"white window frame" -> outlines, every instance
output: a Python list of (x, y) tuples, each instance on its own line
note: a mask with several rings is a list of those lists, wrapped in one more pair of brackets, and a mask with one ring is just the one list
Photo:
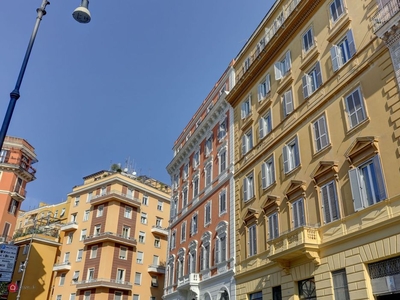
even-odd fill
[(210, 154), (211, 154), (213, 146), (213, 137), (212, 135), (210, 136), (206, 139), (205, 146), (205, 154), (207, 158)]
[(187, 225), (187, 221), (183, 221), (185, 222), (182, 222), (181, 227), (181, 243), (186, 241), (186, 233)]
[(196, 211), (192, 216), (191, 220), (190, 233), (192, 237), (194, 235), (197, 234), (198, 230), (198, 214)]
[(84, 222), (89, 220), (90, 216), (90, 210), (85, 210), (84, 214), (83, 219)]
[(279, 237), (279, 219), (278, 212), (275, 212), (268, 216), (268, 228), (269, 240), (275, 239)]
[(272, 130), (272, 119), (271, 110), (269, 109), (266, 114), (265, 114), (260, 118), (259, 123), (259, 138), (262, 139), (268, 135)]
[(221, 215), (227, 212), (227, 195), (226, 188), (219, 193), (219, 215)]
[(329, 5), (329, 10), (331, 23), (336, 23), (340, 18), (342, 16), (345, 14), (345, 9), (344, 5), (343, 0), (333, 0)]
[(141, 251), (137, 251), (136, 259), (136, 263), (139, 264), (143, 264), (144, 258), (144, 253)]
[(294, 138), (283, 147), (283, 155), (284, 169), (285, 175), (289, 173), (300, 165), (300, 156), (299, 145), (297, 136)]
[(148, 221), (147, 223), (147, 213), (143, 212), (141, 212), (141, 224), (147, 225)]
[(225, 147), (221, 149), (218, 154), (219, 170), (219, 174), (220, 174), (226, 171), (227, 167), (227, 151), (226, 147)]
[(186, 207), (188, 204), (188, 188), (186, 185), (182, 190), (182, 209)]
[(82, 229), (81, 232), (80, 237), (80, 241), (84, 240), (87, 236), (87, 229)]
[(274, 155), (271, 155), (268, 159), (264, 161), (261, 167), (262, 188), (265, 189), (269, 187), (274, 183), (275, 183), (275, 172), (274, 159)]
[(104, 212), (104, 204), (103, 206), (102, 204), (98, 206), (96, 210), (96, 217), (102, 217)]
[(282, 96), (282, 101), (283, 113), (285, 118), (291, 114), (294, 110), (294, 102), (292, 90), (291, 88), (285, 92)]
[(253, 132), (251, 127), (242, 137), (242, 154), (244, 155), (250, 151), (253, 147)]
[(145, 243), (145, 239), (146, 235), (145, 232), (141, 231), (139, 231), (139, 235), (137, 236), (139, 236), (138, 241), (140, 243)]
[[(366, 112), (364, 99), (360, 87), (358, 87), (350, 93), (345, 97), (345, 103), (346, 111), (348, 118), (348, 122), (350, 130), (351, 129), (357, 126), (367, 119), (367, 114)], [(353, 109), (349, 108), (353, 106)], [(359, 101), (358, 105), (357, 101)]]
[(284, 77), (288, 74), (291, 69), (291, 54), (289, 49), (285, 54), (285, 56), (279, 61), (275, 63), (274, 67), (275, 75), (275, 79), (278, 80), (282, 79)]
[(304, 198), (300, 198), (295, 201), (293, 201), (291, 206), (292, 210), (292, 223), (293, 229), (295, 229), (303, 226), (306, 225), (305, 214)]
[(257, 228), (256, 224), (253, 224), (248, 227), (248, 257), (253, 256), (257, 254)]
[(340, 213), (337, 193), (335, 181), (333, 180), (321, 186), (320, 189), (321, 204), (324, 223), (329, 223), (340, 219)]
[(328, 131), (326, 119), (325, 115), (320, 116), (315, 122), (314, 120), (313, 124), (314, 142), (315, 152), (318, 152), (324, 149), (330, 144)]
[(205, 167), (205, 185), (206, 187), (211, 185), (212, 183), (212, 170), (213, 170), (212, 166), (213, 166), (211, 161), (207, 163)]
[(200, 150), (196, 150), (193, 155), (193, 160), (192, 162), (193, 168), (197, 168), (199, 166), (200, 162)]
[(302, 36), (302, 48), (304, 53), (306, 53), (311, 49), (313, 48), (315, 44), (315, 40), (313, 30), (313, 28), (311, 27), (306, 30), (306, 31)]
[(243, 196), (244, 202), (248, 201), (254, 197), (255, 196), (254, 191), (254, 175), (253, 171), (252, 171), (244, 177), (243, 182)]
[(199, 195), (200, 181), (200, 177), (197, 175), (193, 177), (193, 198), (195, 198)]
[(141, 285), (142, 278), (142, 274), (139, 272), (135, 272), (134, 283), (136, 285)]
[(188, 162), (184, 164), (182, 171), (182, 176), (183, 180), (187, 180), (187, 179), (189, 175), (189, 164)]
[(252, 112), (251, 98), (252, 98), (250, 93), (242, 103), (241, 106), (241, 119), (244, 119), (248, 117)]
[(333, 69), (334, 73), (338, 70), (345, 64), (355, 55), (356, 51), (356, 47), (355, 43), (354, 36), (351, 29), (349, 29), (346, 34), (345, 37), (331, 47), (330, 51)]
[(211, 201), (209, 201), (205, 204), (204, 211), (204, 226), (207, 226), (211, 224), (211, 220), (212, 218), (211, 213), (211, 208), (212, 204)]
[(128, 248), (123, 246), (120, 246), (119, 253), (119, 259), (127, 260), (128, 252)]
[(227, 119), (225, 118), (219, 123), (218, 130), (218, 134), (217, 132), (218, 140), (220, 141), (226, 136), (227, 132)]
[(77, 251), (77, 255), (76, 260), (77, 262), (82, 261), (83, 257), (83, 249), (78, 249)]
[(128, 206), (125, 206), (124, 215), (125, 218), (131, 219), (132, 217), (132, 209), (133, 211), (132, 207)]
[(270, 92), (271, 90), (271, 83), (270, 74), (268, 73), (265, 77), (262, 82), (259, 83), (258, 88), (258, 101), (260, 102), (265, 99)]
[(323, 83), (322, 78), (322, 74), (319, 60), (302, 78), (303, 91), (303, 95), (304, 99), (306, 99), (312, 95), (322, 84)]
[(90, 259), (97, 258), (98, 246), (99, 245), (93, 245), (92, 247), (91, 245), (90, 254)]
[(158, 200), (157, 207), (158, 212), (159, 211), (163, 211), (163, 202), (160, 200)]

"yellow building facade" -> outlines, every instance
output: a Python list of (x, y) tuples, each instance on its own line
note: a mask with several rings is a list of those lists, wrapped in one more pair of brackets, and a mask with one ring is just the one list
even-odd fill
[(400, 193), (399, 176), (400, 158), (398, 134), (400, 102), (396, 71), (397, 48), (391, 48), (390, 37), (397, 29), (390, 24), (382, 28), (400, 10), (396, 1), (304, 0), (286, 1), (276, 1), (235, 59), (236, 85), (225, 98), (234, 108), (235, 153), (236, 299), (398, 299), (400, 291), (400, 228)]

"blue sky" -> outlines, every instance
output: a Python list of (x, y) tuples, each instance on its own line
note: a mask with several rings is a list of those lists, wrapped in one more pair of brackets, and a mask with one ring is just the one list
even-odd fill
[[(36, 165), (38, 178), (27, 186), (27, 198), (23, 205), (24, 209), (34, 208), (41, 201), (54, 204), (65, 199), (74, 186), (82, 184), (82, 177), (103, 169), (108, 169), (112, 163), (124, 163), (128, 157), (133, 161), (137, 172), (170, 184), (170, 178), (165, 168), (173, 156), (172, 150), (173, 143), (230, 62), (238, 53), (274, 2), (270, 0), (138, 0), (89, 1), (92, 20), (89, 24), (78, 24), (71, 16), (73, 10), (80, 4), (80, 0), (52, 0), (42, 21), (21, 89), (21, 97), (18, 101), (8, 134), (27, 139), (35, 148), (39, 161)], [(14, 87), (41, 0), (12, 0), (0, 12), (0, 119), (4, 116), (9, 100), (9, 94)]]

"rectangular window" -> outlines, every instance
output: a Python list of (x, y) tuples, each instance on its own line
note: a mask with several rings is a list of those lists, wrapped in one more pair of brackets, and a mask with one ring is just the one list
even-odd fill
[(324, 218), (324, 222), (327, 223), (337, 220), (340, 218), (336, 189), (334, 180), (322, 186), (320, 190), (321, 196), (322, 206)]
[(197, 197), (199, 194), (199, 176), (195, 176), (193, 180), (193, 198)]
[(97, 236), (101, 234), (101, 225), (95, 225), (94, 228), (93, 233), (96, 237)]
[(145, 194), (142, 198), (142, 204), (148, 206), (148, 196), (145, 196)]
[(344, 8), (343, 1), (341, 0), (335, 0), (333, 1), (332, 1), (329, 7), (330, 9), (330, 14), (331, 20), (333, 23), (335, 22), (342, 16), (344, 12)]
[(302, 77), (303, 92), (303, 96), (305, 100), (306, 99), (318, 89), (322, 84), (322, 75), (320, 66), (320, 62), (318, 61), (314, 67), (307, 73)]
[(303, 46), (303, 50), (304, 52), (308, 52), (314, 45), (314, 39), (313, 32), (312, 28), (309, 28), (304, 34), (302, 38)]
[(219, 152), (219, 172), (220, 174), (224, 172), (225, 172), (226, 168), (226, 149), (224, 148), (223, 150)]
[(139, 243), (145, 243), (145, 232), (140, 231), (139, 234)]
[(334, 291), (335, 299), (346, 300), (350, 300), (347, 278), (345, 269), (343, 269), (336, 271), (332, 272), (332, 276), (333, 282)]
[(288, 173), (300, 165), (300, 160), (299, 151), (298, 140), (296, 136), (295, 138), (285, 145), (283, 149), (284, 169), (285, 173)]
[(243, 155), (250, 151), (253, 147), (253, 138), (252, 129), (251, 129), (243, 135), (242, 140), (242, 153)]
[(220, 216), (221, 214), (226, 212), (227, 211), (226, 196), (226, 190), (223, 190), (219, 195), (219, 212)]
[(125, 278), (125, 270), (123, 269), (117, 269), (116, 280), (116, 281), (120, 283), (124, 282)]
[(272, 215), (268, 216), (269, 230), (269, 239), (271, 240), (276, 238), (279, 237), (279, 230), (278, 217), (278, 213), (273, 213)]
[(176, 230), (174, 230), (171, 235), (170, 240), (170, 248), (171, 250), (176, 248)]
[(72, 278), (73, 283), (74, 282), (78, 281), (80, 273), (80, 271), (74, 271)]
[(141, 273), (137, 272), (135, 274), (134, 284), (136, 285), (140, 285), (141, 283)]
[(282, 300), (282, 295), (281, 286), (276, 286), (272, 288), (272, 296), (273, 296), (272, 300)]
[(263, 81), (258, 85), (258, 101), (262, 101), (270, 92), (271, 86), (270, 78), (270, 74), (267, 74)]
[(357, 211), (386, 199), (387, 197), (386, 189), (383, 176), (380, 160), (378, 154), (372, 158), (372, 159), (361, 165), (357, 167), (350, 170), (349, 175), (353, 200), (355, 211)]
[(87, 203), (91, 201), (93, 197), (93, 192), (88, 192), (87, 197), (86, 203), (87, 201)]
[(14, 199), (11, 199), (10, 204), (8, 208), (8, 213), (15, 215), (17, 211), (18, 205), (18, 201)]
[(68, 233), (67, 238), (67, 244), (71, 244), (73, 240), (73, 232), (69, 232), (71, 233)]
[(282, 97), (282, 102), (284, 117), (286, 117), (292, 113), (294, 109), (294, 105), (292, 91), (291, 89), (287, 91), (286, 91)]
[(206, 156), (210, 155), (210, 154), (212, 150), (212, 139), (213, 137), (211, 136), (206, 139), (205, 148), (205, 154)]
[(79, 249), (77, 252), (77, 256), (76, 261), (81, 261), (83, 256), (83, 249)]
[(257, 240), (256, 229), (256, 225), (253, 225), (248, 228), (248, 243), (249, 255), (247, 256), (252, 256), (257, 254)]
[(143, 264), (143, 252), (139, 251), (137, 251), (136, 263), (141, 264)]
[(264, 299), (262, 297), (262, 292), (255, 292), (257, 293), (253, 293), (249, 295), (249, 300), (260, 300)]
[(204, 224), (207, 225), (211, 223), (211, 202), (207, 202), (209, 203), (206, 203), (205, 208), (205, 217)]
[(155, 237), (154, 243), (154, 247), (156, 248), (160, 248), (161, 246), (161, 241), (159, 237)]
[(304, 207), (304, 203), (303, 198), (301, 198), (292, 203), (292, 218), (293, 227), (294, 229), (305, 225)]
[[(62, 300), (62, 295), (57, 295), (56, 298), (56, 300)], [(19, 285), (18, 284), (18, 286), (19, 286)], [(85, 300), (86, 300), (86, 299), (85, 298)]]
[(84, 213), (83, 221), (88, 221), (89, 219), (90, 214), (90, 210), (86, 210)]
[(181, 225), (181, 242), (187, 241), (186, 240), (186, 224), (188, 223), (184, 222)]
[(128, 226), (123, 226), (122, 229), (122, 237), (126, 239), (129, 239), (130, 237), (130, 229), (132, 229)]
[(191, 235), (193, 235), (197, 233), (198, 223), (197, 225), (198, 221), (198, 216), (196, 212), (192, 217), (191, 224)]
[(156, 217), (156, 225), (157, 227), (161, 227), (162, 225), (162, 219), (158, 217)]
[(121, 245), (119, 253), (119, 259), (127, 260), (125, 259), (127, 259), (127, 255), (128, 249), (126, 247), (122, 247)]
[(284, 58), (280, 61), (276, 62), (274, 66), (275, 75), (275, 79), (278, 80), (282, 79), (290, 70), (291, 68), (291, 56), (290, 51), (287, 51)]
[(133, 300), (140, 300), (140, 295), (136, 294), (133, 295)]
[(114, 292), (114, 300), (122, 300), (123, 298), (123, 293), (121, 292)]
[(188, 175), (189, 171), (189, 163), (187, 163), (183, 166), (182, 177), (185, 181), (187, 179), (189, 174)]
[(254, 196), (254, 175), (252, 171), (251, 173), (246, 176), (243, 180), (243, 196), (244, 201), (247, 201), (253, 198)]
[(265, 161), (262, 165), (261, 167), (262, 185), (263, 189), (264, 189), (272, 185), (275, 181), (275, 174), (274, 163), (274, 159), (273, 155)]
[(163, 202), (159, 200), (158, 201), (157, 206), (157, 210), (160, 211), (164, 210), (163, 209)]
[(67, 274), (63, 273), (60, 275), (59, 286), (63, 286), (65, 282), (65, 279), (66, 275)]
[(251, 94), (242, 102), (241, 107), (241, 118), (244, 119), (250, 115), (252, 110), (251, 107)]
[(78, 206), (80, 201), (80, 196), (76, 196), (74, 202), (74, 206)]
[(259, 138), (262, 139), (270, 133), (272, 129), (272, 124), (271, 111), (269, 110), (264, 116), (260, 118), (259, 123)]
[(200, 150), (198, 150), (194, 153), (193, 158), (193, 163), (192, 161), (193, 168), (197, 168), (199, 166), (200, 160)]
[(96, 217), (102, 217), (103, 215), (104, 205), (99, 205), (97, 208)]
[(320, 151), (329, 145), (329, 138), (327, 130), (326, 121), (325, 117), (323, 114), (318, 120), (313, 123), (315, 147), (316, 152)]
[(84, 299), (82, 300), (90, 300), (91, 296), (91, 292), (89, 291), (85, 291), (84, 294)]
[(356, 126), (366, 119), (366, 114), (365, 110), (363, 97), (361, 93), (360, 88), (357, 88), (348, 95), (345, 99), (346, 110), (348, 117), (350, 129)]
[(245, 72), (249, 69), (251, 62), (250, 57), (247, 57), (244, 62), (243, 65), (244, 72)]
[(141, 224), (147, 224), (147, 213), (143, 213), (142, 211), (141, 216)]
[(211, 184), (212, 178), (212, 164), (211, 162), (207, 164), (205, 168), (205, 185), (208, 186)]
[(91, 248), (90, 255), (91, 260), (92, 258), (96, 258), (97, 257), (97, 253), (98, 247), (97, 245), (93, 245)]
[(223, 139), (226, 135), (227, 129), (227, 123), (226, 125), (227, 121), (226, 118), (221, 122), (220, 123), (218, 127), (218, 133), (217, 135), (219, 140)]
[(132, 218), (132, 207), (126, 206), (125, 205), (124, 217), (130, 219)]
[(70, 252), (66, 252), (64, 255), (64, 263), (69, 263), (70, 257)]
[(356, 49), (354, 39), (354, 37), (351, 29), (349, 30), (348, 30), (345, 37), (335, 45), (332, 46), (330, 51), (333, 68), (334, 71), (337, 71), (339, 69), (355, 55)]

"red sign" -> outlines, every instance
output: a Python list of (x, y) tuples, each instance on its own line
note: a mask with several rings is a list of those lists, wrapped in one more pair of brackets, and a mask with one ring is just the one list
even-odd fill
[(18, 288), (17, 284), (15, 283), (10, 283), (8, 286), (8, 291), (11, 292), (17, 292)]

